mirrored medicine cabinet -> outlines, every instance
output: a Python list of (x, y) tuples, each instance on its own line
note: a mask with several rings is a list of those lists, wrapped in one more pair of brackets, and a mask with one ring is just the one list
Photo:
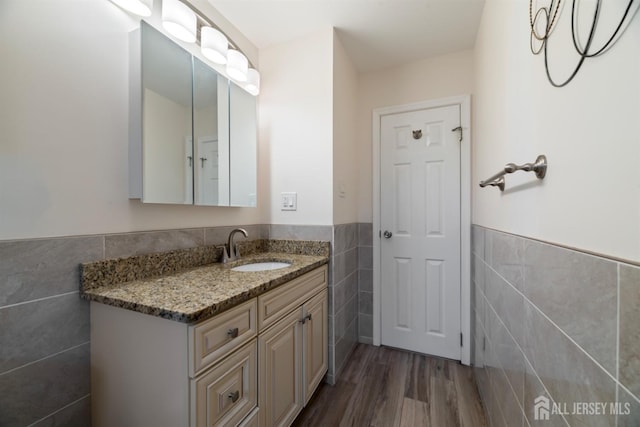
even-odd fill
[(257, 129), (256, 98), (142, 20), (140, 28), (131, 34), (130, 89), (130, 199), (141, 199), (143, 203), (190, 204), (206, 206), (256, 206), (257, 160)]

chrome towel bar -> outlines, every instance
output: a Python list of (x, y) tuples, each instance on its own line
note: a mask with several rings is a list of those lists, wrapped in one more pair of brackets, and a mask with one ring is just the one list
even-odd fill
[(545, 177), (547, 168), (547, 160), (545, 155), (539, 155), (534, 163), (526, 163), (522, 165), (518, 165), (511, 163), (506, 164), (503, 170), (497, 173), (491, 177), (479, 183), (480, 187), (493, 186), (497, 186), (502, 191), (504, 191), (505, 183), (504, 175), (513, 173), (517, 171), (534, 172), (538, 179), (542, 179)]

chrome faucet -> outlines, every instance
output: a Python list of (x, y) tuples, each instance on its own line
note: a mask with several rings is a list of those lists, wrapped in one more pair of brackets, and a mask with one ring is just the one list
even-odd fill
[(223, 263), (236, 260), (240, 258), (240, 254), (236, 244), (233, 239), (236, 233), (242, 233), (246, 239), (248, 237), (248, 233), (244, 229), (240, 228), (235, 228), (230, 232), (228, 237), (228, 241), (223, 251)]

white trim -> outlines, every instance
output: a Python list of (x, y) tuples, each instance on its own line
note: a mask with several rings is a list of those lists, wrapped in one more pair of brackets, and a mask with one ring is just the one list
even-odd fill
[(453, 97), (431, 100), (415, 103), (374, 109), (372, 114), (373, 176), (373, 315), (373, 344), (379, 346), (381, 342), (380, 260), (380, 240), (379, 236), (380, 226), (380, 124), (382, 116), (426, 109), (456, 105), (460, 105), (461, 124), (463, 131), (463, 140), (461, 144), (460, 160), (461, 164), (461, 202), (460, 206), (461, 236), (461, 331), (463, 335), (463, 346), (461, 350), (461, 362), (468, 366), (471, 361), (471, 300), (470, 254), (471, 216), (471, 104), (470, 95), (462, 95)]

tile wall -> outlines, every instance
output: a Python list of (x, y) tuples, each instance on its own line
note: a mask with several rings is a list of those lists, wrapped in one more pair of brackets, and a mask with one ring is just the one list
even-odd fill
[(358, 223), (358, 296), (359, 300), (358, 309), (359, 335), (359, 342), (370, 344), (373, 342), (373, 249), (373, 223)]
[[(0, 241), (0, 426), (71, 426), (78, 427), (90, 425), (90, 348), (89, 303), (79, 299), (79, 263), (198, 246), (224, 243), (232, 227), (207, 228), (105, 235), (10, 241)], [(251, 239), (269, 238), (270, 227), (266, 225), (245, 226)]]
[[(480, 227), (473, 225), (472, 246), (473, 309), (475, 316), (475, 375), (491, 426), (640, 426), (640, 267)], [(534, 401), (539, 395), (550, 399), (550, 420), (537, 420), (534, 411)], [(596, 402), (607, 405), (597, 409)]]
[(334, 225), (333, 235), (332, 266), (331, 274), (332, 283), (330, 287), (329, 306), (329, 369), (327, 380), (330, 384), (334, 384), (358, 340), (358, 224), (354, 223)]

